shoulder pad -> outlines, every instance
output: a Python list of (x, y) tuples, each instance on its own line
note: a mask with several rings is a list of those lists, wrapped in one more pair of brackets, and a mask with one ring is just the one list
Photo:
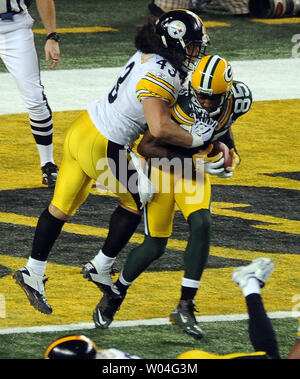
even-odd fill
[(232, 88), (233, 100), (233, 118), (235, 119), (244, 114), (248, 112), (251, 106), (252, 102), (252, 94), (249, 88), (245, 83), (238, 81), (234, 81), (233, 84)]

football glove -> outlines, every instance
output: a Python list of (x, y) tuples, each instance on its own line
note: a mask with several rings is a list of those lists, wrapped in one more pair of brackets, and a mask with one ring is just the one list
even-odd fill
[(197, 153), (193, 155), (193, 160), (196, 172), (197, 171), (205, 170), (203, 171), (206, 172), (211, 175), (220, 175), (223, 171), (224, 173), (224, 168), (222, 167), (224, 163), (223, 153), (221, 152), (217, 154), (218, 155), (212, 157), (208, 157), (208, 154), (212, 151), (213, 147), (213, 144), (210, 144), (206, 150)]
[(234, 171), (240, 163), (240, 159), (239, 155), (235, 152), (234, 148), (232, 148), (231, 147), (230, 152), (232, 158), (232, 162), (231, 166), (226, 167), (223, 172), (222, 171), (219, 175), (220, 178), (231, 178), (233, 174)]
[(145, 174), (142, 166), (142, 162), (141, 160), (131, 149), (127, 148), (131, 157), (132, 163), (134, 166), (138, 174), (138, 190), (141, 203), (141, 205), (140, 209), (143, 209), (145, 205), (151, 201), (153, 197), (154, 191), (154, 186), (153, 184)]
[(208, 115), (203, 113), (202, 117), (196, 120), (192, 126), (191, 127), (191, 134), (196, 137), (192, 147), (202, 146), (203, 144), (207, 142), (211, 139), (215, 129), (218, 125), (218, 122), (209, 117)]

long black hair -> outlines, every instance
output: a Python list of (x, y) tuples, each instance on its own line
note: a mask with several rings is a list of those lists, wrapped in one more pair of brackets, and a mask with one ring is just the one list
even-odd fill
[(161, 56), (171, 63), (174, 68), (179, 71), (180, 77), (183, 82), (188, 74), (182, 70), (182, 64), (186, 57), (183, 51), (178, 50), (170, 48), (165, 48), (163, 44), (159, 35), (155, 33), (155, 29), (154, 24), (150, 22), (138, 28), (135, 38), (135, 47), (140, 51), (146, 54), (157, 54)]

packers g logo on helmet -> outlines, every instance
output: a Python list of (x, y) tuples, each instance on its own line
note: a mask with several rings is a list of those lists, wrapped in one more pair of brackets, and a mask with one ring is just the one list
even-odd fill
[(224, 77), (224, 78), (226, 82), (232, 82), (233, 80), (232, 67), (229, 65), (228, 64), (225, 70)]
[(217, 114), (226, 100), (230, 97), (233, 83), (233, 77), (232, 68), (229, 62), (224, 58), (218, 55), (208, 55), (201, 59), (192, 74), (190, 83), (191, 89), (197, 97), (206, 96), (206, 98), (219, 99), (219, 103), (217, 106), (215, 111), (210, 113), (211, 116)]

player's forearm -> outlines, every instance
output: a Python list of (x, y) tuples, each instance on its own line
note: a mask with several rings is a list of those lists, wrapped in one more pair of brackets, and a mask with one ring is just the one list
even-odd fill
[(193, 138), (191, 134), (182, 128), (175, 122), (171, 119), (171, 115), (168, 102), (162, 100), (153, 98), (143, 100), (143, 108), (145, 117), (150, 131), (152, 136), (156, 139), (162, 144), (167, 143), (174, 145), (188, 147), (192, 146)]
[(43, 24), (47, 35), (52, 34), (50, 33), (56, 32), (56, 16), (55, 5), (53, 0), (36, 0), (37, 8)]
[(173, 145), (187, 147), (191, 147), (193, 142), (193, 138), (191, 134), (181, 127), (176, 123), (170, 119), (167, 122), (153, 128), (149, 124), (149, 128), (152, 134), (162, 145), (167, 143)]
[(163, 146), (150, 134), (149, 130), (147, 130), (144, 135), (137, 148), (138, 153), (145, 157), (150, 158), (159, 158), (166, 157), (167, 155), (167, 149)]

